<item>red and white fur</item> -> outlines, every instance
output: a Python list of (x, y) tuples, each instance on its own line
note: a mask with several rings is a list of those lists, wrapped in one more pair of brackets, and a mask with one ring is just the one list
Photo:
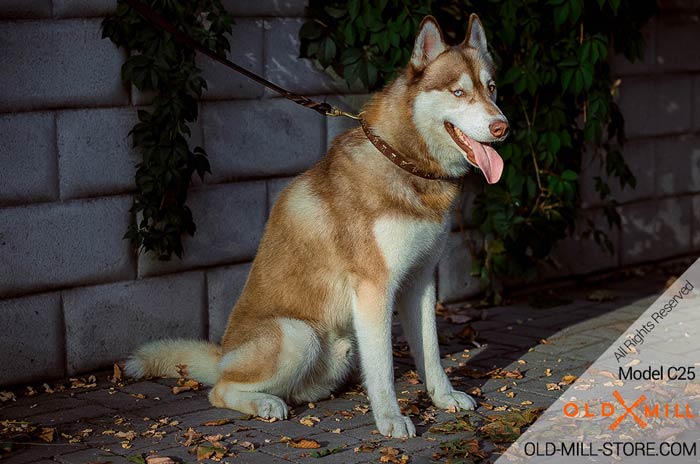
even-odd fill
[[(208, 396), (213, 405), (264, 417), (287, 418), (288, 404), (315, 401), (328, 397), (347, 378), (357, 355), (377, 427), (382, 434), (395, 437), (415, 436), (415, 427), (409, 418), (401, 414), (394, 387), (391, 335), (392, 310), (396, 308), (420, 375), (434, 404), (440, 408), (473, 409), (476, 402), (468, 395), (453, 388), (442, 367), (436, 330), (434, 270), (448, 232), (448, 215), (459, 189), (453, 182), (421, 179), (394, 166), (370, 143), (359, 127), (338, 137), (325, 158), (293, 181), (281, 194), (272, 211), (242, 295), (232, 311), (220, 346), (202, 341), (170, 340), (150, 343), (136, 351), (127, 363), (126, 372), (133, 376), (177, 376), (176, 365), (185, 364), (190, 376), (214, 386)], [(490, 182), (500, 176), (499, 158), (486, 143), (504, 139), (508, 122), (495, 104), (494, 69), (480, 21), (472, 14), (466, 40), (458, 46), (445, 45), (439, 26), (431, 16), (422, 22), (410, 62), (399, 77), (371, 99), (362, 115), (377, 134), (424, 170), (446, 177), (460, 177), (479, 165)]]

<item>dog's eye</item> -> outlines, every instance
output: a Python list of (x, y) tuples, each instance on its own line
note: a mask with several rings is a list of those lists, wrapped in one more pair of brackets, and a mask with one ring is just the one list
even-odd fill
[(453, 91), (454, 96), (458, 97), (462, 97), (464, 95), (464, 91), (462, 89), (458, 89)]
[(494, 83), (490, 83), (488, 86), (488, 90), (492, 95), (496, 90), (496, 85)]

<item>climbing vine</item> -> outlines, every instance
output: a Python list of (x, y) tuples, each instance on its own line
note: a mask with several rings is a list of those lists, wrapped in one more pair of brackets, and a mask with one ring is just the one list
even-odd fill
[[(152, 101), (138, 111), (138, 122), (131, 131), (133, 143), (143, 157), (136, 167), (135, 183), (137, 189), (131, 210), (135, 215), (135, 221), (129, 227), (125, 236), (140, 251), (151, 252), (160, 260), (169, 260), (173, 254), (183, 257), (182, 235), (186, 233), (193, 236), (196, 229), (190, 208), (186, 205), (188, 188), (195, 172), (201, 179), (210, 169), (207, 155), (201, 147), (190, 148), (190, 126), (198, 117), (198, 101), (207, 85), (195, 61), (195, 52), (178, 43), (167, 33), (154, 26), (132, 8), (120, 1), (115, 14), (102, 21), (103, 37), (108, 38), (119, 47), (126, 49), (129, 55), (121, 69), (121, 76), (124, 83), (132, 85), (144, 96), (152, 96)], [(232, 18), (224, 9), (220, 0), (147, 0), (146, 3), (180, 29), (217, 53), (224, 54), (230, 47), (225, 35), (231, 32)]]
[[(417, 27), (425, 14), (430, 13), (436, 16), (449, 42), (458, 43), (464, 38), (469, 13), (476, 12), (483, 22), (500, 74), (498, 103), (511, 122), (511, 136), (498, 149), (506, 165), (501, 181), (492, 185), (484, 184), (471, 213), (481, 238), (473, 250), (473, 274), (479, 276), (491, 291), (491, 301), (500, 301), (499, 282), (508, 277), (531, 279), (535, 277), (538, 263), (548, 260), (553, 245), (573, 232), (580, 205), (580, 174), (585, 150), (589, 150), (600, 163), (601, 173), (594, 178), (596, 189), (604, 206), (602, 210), (610, 226), (621, 226), (609, 183), (618, 182), (621, 188), (635, 187), (635, 179), (623, 157), (624, 119), (614, 100), (618, 83), (611, 74), (607, 59), (610, 52), (623, 54), (630, 60), (641, 59), (644, 46), (640, 28), (656, 11), (655, 0), (400, 0), (332, 1), (310, 0), (309, 19), (300, 30), (301, 54), (343, 77), (348, 84), (362, 83), (369, 90), (378, 89), (394, 77), (398, 69), (408, 61)], [(588, 220), (585, 232), (611, 253), (614, 249), (605, 231)]]

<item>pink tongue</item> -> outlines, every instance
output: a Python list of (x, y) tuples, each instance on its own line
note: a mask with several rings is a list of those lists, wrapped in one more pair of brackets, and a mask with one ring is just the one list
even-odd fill
[(470, 145), (472, 149), (479, 167), (485, 176), (488, 183), (492, 184), (498, 181), (501, 177), (504, 165), (503, 161), (499, 154), (491, 147), (487, 145), (484, 145), (470, 138)]

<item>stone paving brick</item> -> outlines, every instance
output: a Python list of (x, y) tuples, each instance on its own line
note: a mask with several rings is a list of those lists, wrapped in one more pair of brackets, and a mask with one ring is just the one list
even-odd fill
[(192, 211), (197, 230), (194, 237), (186, 237), (183, 241), (185, 251), (182, 261), (175, 257), (170, 261), (159, 261), (149, 254), (139, 255), (139, 276), (155, 275), (198, 267), (226, 264), (252, 260), (258, 245), (266, 219), (265, 213), (266, 189), (264, 181), (211, 186), (191, 190), (188, 204)]
[(61, 198), (65, 199), (131, 192), (135, 190), (134, 178), (136, 163), (140, 161), (140, 156), (131, 146), (131, 138), (128, 133), (137, 121), (136, 111), (131, 108), (111, 108), (109, 109), (95, 109), (63, 111), (57, 113), (58, 148)]
[(59, 293), (46, 294), (14, 299), (0, 300), (0, 334), (0, 352), (8, 354), (0, 366), (0, 385), (65, 376), (64, 363), (65, 356), (64, 345), (64, 335), (62, 329), (63, 320), (62, 318)]
[(258, 100), (216, 102), (204, 103), (201, 116), (206, 143), (205, 148), (209, 154), (213, 174), (208, 179), (208, 183), (220, 183), (243, 178), (273, 176), (295, 175), (305, 170), (315, 163), (325, 152), (324, 116), (308, 110), (285, 99), (276, 98), (267, 100), (263, 106)]
[(125, 53), (119, 50), (108, 40), (101, 40), (100, 19), (5, 23), (0, 31), (0, 54), (3, 58), (4, 66), (0, 67), (0, 81), (3, 85), (0, 89), (0, 110), (24, 110), (40, 108), (119, 105), (128, 103), (128, 96), (120, 78), (120, 69)]
[(83, 464), (91, 462), (108, 462), (112, 464), (126, 464), (133, 463), (133, 461), (129, 461), (127, 455), (133, 455), (127, 450), (123, 450), (124, 455), (116, 454), (116, 451), (109, 451), (98, 448), (92, 448), (62, 455), (56, 457), (57, 461), (63, 464)]
[[(323, 463), (345, 463), (352, 459), (353, 448), (361, 443), (359, 440), (350, 436), (331, 433), (324, 433), (312, 436), (314, 440), (318, 441), (321, 446), (319, 450), (341, 448), (339, 452), (323, 457)], [(285, 443), (279, 443), (263, 447), (263, 452), (285, 459), (293, 461), (298, 461), (303, 460), (311, 454), (314, 450), (302, 449), (293, 448)], [(295, 439), (300, 437), (291, 437)]]
[(54, 288), (130, 278), (134, 276), (134, 261), (128, 242), (122, 239), (129, 221), (130, 198), (124, 197), (110, 197), (98, 199), (54, 204), (34, 205), (30, 207), (0, 209), (0, 263), (0, 296), (8, 296)]
[(58, 198), (58, 176), (56, 158), (54, 117), (52, 113), (17, 113), (19, 114), (0, 115), (0, 138), (3, 142), (3, 150), (0, 150), (0, 164), (4, 167), (0, 172), (0, 206), (52, 200)]
[(207, 271), (209, 330), (209, 340), (216, 342), (220, 340), (225, 330), (228, 320), (229, 315), (239, 298), (251, 268), (251, 263), (236, 265), (215, 269)]
[(205, 335), (204, 280), (201, 271), (168, 277), (149, 279), (68, 290), (63, 293), (63, 299), (66, 323), (66, 339), (69, 374), (110, 365), (117, 360), (122, 359), (143, 343), (168, 337), (201, 338)]

